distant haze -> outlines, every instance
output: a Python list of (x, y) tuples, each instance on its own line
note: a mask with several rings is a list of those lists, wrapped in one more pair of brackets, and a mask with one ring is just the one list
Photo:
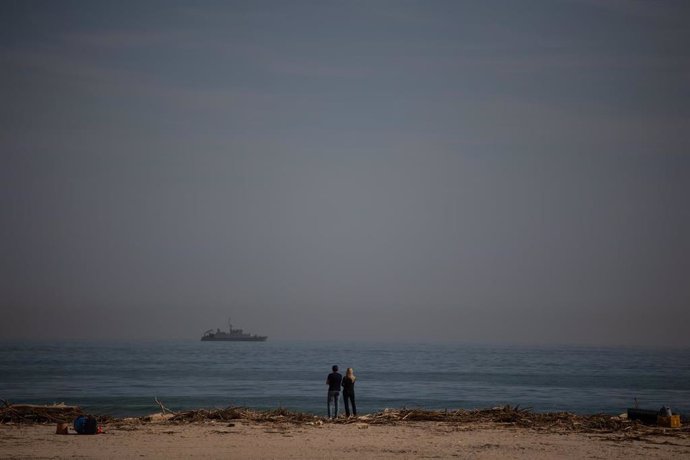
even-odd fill
[(225, 327), (229, 315), (237, 327), (277, 339), (442, 341), (690, 346), (690, 1), (494, 1), (135, 2), (7, 1), (0, 2), (0, 339), (199, 338), (206, 328)]

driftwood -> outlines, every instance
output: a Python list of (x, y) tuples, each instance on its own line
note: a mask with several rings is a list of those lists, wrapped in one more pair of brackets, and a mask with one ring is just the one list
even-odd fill
[[(360, 429), (372, 425), (397, 425), (430, 422), (458, 429), (503, 428), (519, 428), (533, 431), (562, 433), (575, 432), (603, 435), (607, 434), (621, 440), (634, 440), (644, 435), (683, 437), (690, 437), (690, 425), (685, 424), (679, 430), (645, 426), (636, 421), (622, 417), (603, 414), (579, 415), (566, 412), (546, 413), (534, 413), (531, 409), (507, 406), (480, 410), (450, 410), (440, 411), (417, 409), (386, 409), (381, 412), (350, 418), (329, 419), (311, 414), (290, 411), (284, 408), (262, 411), (241, 407), (230, 407), (222, 409), (204, 409), (176, 412), (169, 409), (155, 397), (155, 399), (165, 418), (151, 416), (120, 420), (105, 416), (97, 416), (99, 423), (118, 423), (135, 421), (140, 424), (155, 421), (178, 424), (239, 420), (258, 423), (273, 423), (303, 425), (320, 425), (325, 423), (342, 424), (356, 424)], [(79, 415), (86, 415), (79, 407), (61, 404), (46, 406), (23, 404), (12, 404), (2, 401), (5, 407), (0, 407), (0, 423), (41, 423), (70, 422)]]
[(300, 423), (313, 422), (321, 419), (320, 417), (310, 414), (298, 412), (293, 412), (283, 408), (265, 411), (258, 411), (240, 407), (230, 407), (223, 409), (213, 409), (209, 410), (205, 409), (195, 410), (178, 413), (169, 420), (172, 422), (198, 422), (210, 420), (230, 421), (231, 420), (244, 420), (258, 422), (277, 422)]
[(3, 400), (4, 406), (0, 408), (0, 423), (38, 423), (69, 422), (80, 415), (85, 415), (83, 411), (77, 406), (70, 406), (63, 404), (45, 405), (23, 404), (10, 404)]
[(437, 422), (451, 426), (472, 428), (501, 427), (514, 427), (535, 431), (564, 433), (573, 432), (596, 434), (616, 434), (624, 440), (643, 434), (659, 436), (687, 437), (690, 433), (690, 426), (686, 425), (679, 429), (669, 430), (657, 427), (650, 427), (623, 417), (604, 414), (580, 415), (566, 412), (548, 413), (536, 413), (527, 408), (505, 406), (490, 409), (474, 410), (435, 411), (418, 409), (387, 409), (381, 412), (352, 419), (344, 419), (344, 423), (367, 423), (373, 425), (393, 425), (414, 422)]
[(165, 416), (166, 412), (171, 414), (175, 415), (177, 414), (173, 411), (169, 409), (160, 402), (157, 397), (154, 397), (154, 400), (161, 409), (163, 415), (164, 414)]
[(538, 430), (579, 431), (591, 432), (596, 431), (610, 432), (620, 430), (632, 423), (620, 417), (602, 414), (588, 415), (578, 415), (566, 412), (548, 413), (535, 413), (528, 408), (522, 409), (518, 407), (505, 406), (491, 409), (475, 410), (436, 411), (417, 409), (387, 409), (382, 412), (362, 417), (358, 421), (366, 420), (369, 424), (396, 424), (400, 422), (423, 421), (442, 422), (455, 425), (470, 424), (478, 425), (487, 424), (503, 426), (513, 426)]
[(575, 432), (595, 434), (615, 434), (626, 440), (632, 437), (644, 434), (685, 437), (690, 435), (690, 427), (686, 425), (680, 429), (668, 430), (656, 427), (649, 427), (622, 417), (603, 414), (579, 415), (566, 412), (548, 413), (535, 413), (529, 408), (505, 406), (490, 409), (476, 410), (452, 410), (438, 411), (418, 409), (386, 409), (381, 412), (350, 418), (328, 419), (310, 414), (290, 411), (282, 408), (266, 411), (258, 411), (240, 407), (230, 407), (223, 409), (205, 409), (180, 412), (169, 419), (169, 423), (242, 420), (257, 422), (285, 423), (303, 425), (319, 425), (325, 423), (363, 425), (396, 425), (419, 422), (432, 422), (441, 423), (447, 426), (474, 428), (507, 428), (512, 427), (545, 432)]

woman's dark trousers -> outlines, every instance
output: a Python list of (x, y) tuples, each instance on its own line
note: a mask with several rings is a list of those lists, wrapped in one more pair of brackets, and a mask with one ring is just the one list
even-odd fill
[(355, 396), (354, 392), (351, 393), (343, 391), (344, 404), (346, 413), (346, 416), (350, 417), (350, 410), (349, 403), (351, 403), (352, 407), (352, 413), (356, 418), (357, 414), (355, 402)]

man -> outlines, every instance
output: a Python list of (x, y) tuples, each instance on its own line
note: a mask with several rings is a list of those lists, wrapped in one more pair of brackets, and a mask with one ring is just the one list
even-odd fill
[(336, 418), (338, 414), (338, 402), (342, 380), (342, 375), (338, 371), (338, 366), (333, 364), (332, 369), (332, 373), (327, 376), (326, 384), (329, 386), (328, 391), (327, 408), (328, 412), (328, 417), (331, 418), (331, 402), (333, 402), (334, 408), (333, 418)]

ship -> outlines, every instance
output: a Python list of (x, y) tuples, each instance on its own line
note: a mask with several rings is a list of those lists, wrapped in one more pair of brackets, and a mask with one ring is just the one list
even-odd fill
[(212, 329), (207, 330), (202, 336), (201, 341), (239, 341), (262, 342), (267, 340), (268, 336), (260, 336), (255, 334), (251, 334), (243, 332), (243, 329), (233, 329), (229, 318), (228, 321), (228, 332), (217, 329), (215, 331)]

